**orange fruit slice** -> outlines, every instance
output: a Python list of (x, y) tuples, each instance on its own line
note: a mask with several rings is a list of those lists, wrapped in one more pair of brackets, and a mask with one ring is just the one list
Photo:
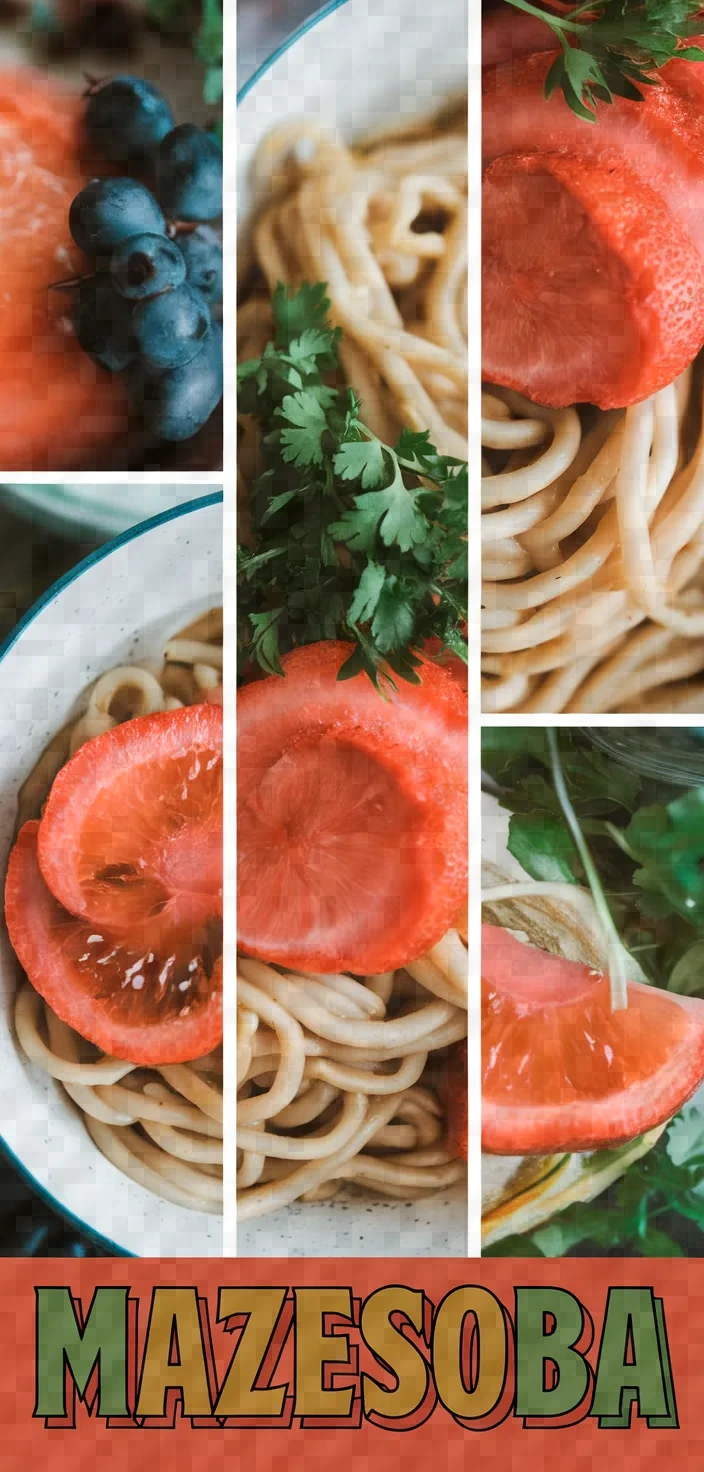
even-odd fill
[(24, 825), (10, 858), (5, 893), (6, 924), (12, 945), (32, 985), (66, 1023), (107, 1053), (145, 1064), (181, 1062), (205, 1055), (222, 1040), (222, 708), (206, 704), (131, 720), (84, 745), (56, 777), (41, 822)]
[(418, 686), (402, 682), (384, 700), (364, 673), (340, 682), (337, 673), (352, 651), (350, 645), (325, 641), (290, 653), (282, 662), (285, 674), (248, 683), (238, 695), (238, 937), (243, 951), (266, 960), (323, 973), (344, 970), (367, 975), (391, 970), (425, 953), (449, 928), (465, 894), (467, 865), (466, 698), (450, 673), (423, 660)]
[(634, 982), (628, 985), (628, 1008), (612, 1012), (608, 979), (583, 964), (567, 961), (533, 948), (499, 927), (484, 925), (482, 935), (482, 1146), (488, 1153), (516, 1155), (588, 1151), (630, 1141), (673, 1116), (704, 1080), (704, 1002)]
[(511, 154), (496, 159), (485, 172), (483, 187), (483, 373), (487, 379), (518, 390), (535, 401), (557, 407), (585, 401), (607, 409), (638, 402), (671, 383), (695, 357), (704, 337), (704, 260), (675, 212), (626, 165), (574, 154)]

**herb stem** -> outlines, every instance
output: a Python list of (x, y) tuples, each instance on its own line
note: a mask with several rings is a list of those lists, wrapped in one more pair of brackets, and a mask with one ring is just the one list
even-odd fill
[(581, 6), (567, 17), (558, 16), (530, 4), (528, 0), (507, 0), (507, 3), (522, 11), (535, 17), (542, 21), (557, 33), (564, 31), (580, 32), (587, 27), (574, 24), (574, 16), (585, 10), (591, 10), (598, 8), (599, 0), (588, 0), (587, 4)]
[(535, 17), (541, 20), (554, 29), (561, 27), (563, 23), (561, 17), (548, 16), (544, 10), (529, 3), (529, 0), (507, 0), (507, 3), (522, 11)]
[(601, 881), (568, 793), (563, 774), (555, 728), (549, 727), (546, 732), (550, 754), (554, 787), (568, 826), (583, 865), (597, 913), (607, 939), (611, 1006), (613, 1011), (625, 1009), (628, 1004), (626, 970), (625, 966), (626, 954), (607, 903)]

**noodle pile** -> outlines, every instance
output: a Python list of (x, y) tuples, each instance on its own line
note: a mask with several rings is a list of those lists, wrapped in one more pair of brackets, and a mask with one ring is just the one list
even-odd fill
[(484, 461), (482, 484), (483, 602), (483, 705), (486, 712), (699, 712), (704, 702), (704, 428), (700, 374), (690, 369), (665, 390), (623, 412), (539, 408), (515, 393), (492, 386), (482, 397)]
[[(394, 445), (403, 426), (429, 433), (441, 453), (466, 458), (468, 381), (466, 311), (467, 273), (467, 175), (466, 104), (355, 149), (309, 121), (275, 129), (262, 143), (254, 164), (254, 191), (265, 200), (253, 227), (252, 253), (239, 270), (245, 288), (238, 316), (238, 353), (242, 360), (259, 355), (271, 336), (270, 294), (280, 281), (294, 288), (304, 282), (326, 282), (332, 321), (344, 331), (339, 355), (346, 380), (361, 397), (363, 420), (383, 442)], [(240, 459), (242, 484), (253, 478), (256, 448), (253, 427), (244, 423)]]
[[(191, 1063), (148, 1068), (107, 1057), (62, 1022), (26, 981), (18, 992), (14, 1017), (18, 1039), (29, 1060), (59, 1082), (79, 1109), (95, 1145), (122, 1173), (169, 1202), (203, 1212), (221, 1214), (223, 1202), (222, 1169), (223, 1108), (221, 1050)], [(162, 663), (118, 667), (101, 676), (90, 691), (86, 712), (62, 730), (46, 751), (19, 794), (19, 823), (38, 815), (58, 770), (82, 744), (127, 719), (198, 702), (222, 681), (222, 617), (220, 611), (210, 613), (168, 643)]]
[(359, 979), (346, 975), (295, 974), (242, 956), (238, 963), (238, 1220), (245, 1221), (285, 1207), (297, 1200), (328, 1201), (350, 1182), (374, 1194), (410, 1200), (446, 1189), (463, 1178), (465, 1166), (447, 1147), (443, 1096), (445, 1049), (467, 1035), (467, 951), (458, 930), (450, 930), (428, 955), (395, 973)]

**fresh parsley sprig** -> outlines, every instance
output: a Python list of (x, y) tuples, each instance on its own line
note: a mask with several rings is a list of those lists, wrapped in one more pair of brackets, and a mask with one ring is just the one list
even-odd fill
[(704, 50), (696, 46), (681, 46), (682, 42), (701, 31), (703, 22), (695, 20), (700, 7), (699, 0), (586, 0), (562, 15), (526, 0), (507, 0), (508, 4), (543, 21), (552, 29), (561, 50), (551, 67), (545, 82), (545, 95), (549, 99), (559, 87), (572, 111), (589, 123), (595, 121), (597, 102), (612, 103), (615, 96), (642, 102), (642, 88), (657, 82), (656, 72), (676, 54), (683, 59), (704, 62)]
[(267, 673), (281, 674), (281, 654), (295, 646), (337, 637), (356, 645), (338, 676), (343, 680), (365, 671), (380, 690), (396, 676), (417, 684), (418, 652), (427, 638), (439, 639), (441, 647), (466, 661), (468, 475), (466, 462), (439, 454), (428, 434), (404, 430), (395, 446), (386, 445), (365, 426), (361, 402), (353, 390), (335, 386), (341, 332), (329, 323), (325, 283), (305, 284), (292, 296), (279, 284), (271, 301), (276, 334), (259, 358), (241, 364), (238, 374), (238, 411), (254, 417), (259, 427), (262, 469), (252, 488), (251, 504), (254, 546), (239, 548), (240, 649), (243, 660), (255, 659)]

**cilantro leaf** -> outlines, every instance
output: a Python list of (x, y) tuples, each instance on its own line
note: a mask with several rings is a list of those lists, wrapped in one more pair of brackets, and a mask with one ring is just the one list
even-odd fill
[(354, 509), (348, 509), (341, 520), (331, 528), (331, 536), (355, 549), (366, 551), (373, 549), (378, 534), (386, 546), (398, 545), (402, 551), (408, 551), (417, 544), (422, 544), (427, 535), (427, 522), (416, 510), (414, 493), (406, 488), (400, 476), (396, 476), (390, 485), (381, 491), (368, 493), (354, 498)]
[(382, 565), (369, 561), (363, 571), (349, 609), (348, 618), (350, 623), (355, 624), (370, 622), (376, 610), (386, 578), (386, 572)]
[(275, 414), (296, 427), (283, 429), (280, 434), (283, 459), (298, 466), (320, 465), (323, 461), (322, 436), (328, 425), (323, 407), (315, 396), (306, 390), (285, 397), (280, 409), (275, 410)]
[(581, 870), (573, 842), (561, 819), (547, 814), (525, 813), (512, 815), (509, 824), (509, 838), (508, 849), (530, 876), (539, 881), (578, 883), (582, 877)]
[(344, 442), (334, 459), (334, 470), (344, 480), (360, 479), (362, 485), (365, 489), (377, 486), (383, 481), (386, 471), (384, 446), (376, 439)]
[(635, 877), (640, 887), (662, 893), (676, 911), (692, 923), (704, 925), (704, 788), (697, 788), (666, 805), (657, 804), (639, 809), (626, 829), (618, 835), (623, 849), (641, 865)]
[(273, 294), (272, 303), (273, 316), (277, 331), (276, 336), (276, 348), (286, 347), (295, 340), (300, 338), (306, 330), (321, 329), (325, 325), (330, 304), (326, 294), (327, 284), (322, 282), (311, 285), (305, 281), (294, 295), (290, 295), (286, 286), (282, 283), (278, 284)]
[(372, 623), (372, 632), (378, 648), (384, 653), (410, 642), (413, 635), (415, 622), (413, 604), (398, 578), (391, 576), (386, 579), (378, 599), (376, 610)]
[(264, 613), (249, 615), (254, 635), (253, 642), (254, 652), (263, 669), (270, 674), (283, 674), (279, 656), (279, 622), (283, 612), (282, 608)]
[(561, 49), (550, 68), (543, 88), (548, 100), (559, 88), (573, 112), (585, 121), (593, 123), (598, 102), (612, 103), (615, 95), (642, 102), (645, 88), (656, 84), (657, 78), (652, 75), (676, 55), (694, 61), (704, 61), (704, 52), (697, 46), (681, 47), (681, 42), (697, 32), (698, 0), (590, 0), (558, 15), (532, 0), (507, 0), (508, 4), (543, 21), (551, 28)]
[(252, 417), (259, 432), (260, 472), (250, 489), (252, 546), (241, 552), (239, 602), (240, 650), (244, 661), (256, 660), (271, 673), (284, 650), (323, 638), (350, 640), (354, 647), (339, 676), (342, 680), (364, 672), (383, 696), (400, 680), (419, 682), (417, 653), (428, 639), (466, 661), (468, 476), (466, 462), (439, 453), (427, 432), (402, 431), (396, 448), (382, 443), (364, 423), (364, 409), (353, 387), (339, 388), (338, 347), (341, 334), (329, 321), (325, 283), (305, 284), (292, 295), (280, 284), (271, 298), (276, 333), (259, 357), (239, 365), (239, 412)]

